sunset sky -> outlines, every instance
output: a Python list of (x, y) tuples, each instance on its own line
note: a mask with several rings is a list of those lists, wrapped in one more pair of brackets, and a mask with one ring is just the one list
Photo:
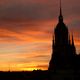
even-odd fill
[[(52, 37), (54, 33), (54, 28), (58, 22), (59, 10), (59, 0), (0, 0), (0, 70), (3, 71), (9, 71), (7, 70), (13, 71), (17, 71), (30, 70), (39, 69), (46, 70), (48, 67), (49, 62), (51, 55), (51, 53)], [(67, 25), (70, 33), (74, 35), (74, 40), (77, 52), (78, 55), (80, 52), (80, 0), (62, 0), (62, 8), (64, 19), (65, 24)]]

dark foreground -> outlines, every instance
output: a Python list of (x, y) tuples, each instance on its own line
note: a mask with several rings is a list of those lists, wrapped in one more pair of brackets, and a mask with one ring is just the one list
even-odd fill
[(31, 71), (27, 72), (29, 71), (23, 72), (25, 71), (21, 72), (0, 72), (0, 80), (47, 80), (48, 72), (46, 71), (42, 71), (38, 70), (40, 71), (35, 71), (29, 72)]
[(66, 72), (63, 70), (59, 70), (55, 72), (51, 72), (38, 70), (37, 71), (27, 72), (29, 71), (23, 72), (25, 71), (21, 72), (0, 72), (0, 80), (80, 80), (80, 71), (76, 72), (78, 73), (71, 71), (73, 70), (66, 70)]

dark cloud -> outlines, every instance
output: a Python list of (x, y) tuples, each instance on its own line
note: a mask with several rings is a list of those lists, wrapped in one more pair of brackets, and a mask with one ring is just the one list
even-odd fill
[[(57, 21), (57, 17), (59, 13), (59, 2), (55, 0), (39, 0), (41, 1), (33, 0), (1, 0), (0, 5), (1, 3), (0, 10), (0, 28), (5, 28), (15, 31), (19, 32), (17, 31), (21, 30), (26, 28), (25, 27), (28, 29), (32, 29), (30, 30), (34, 29), (34, 26), (36, 30), (37, 29), (41, 26), (39, 26), (40, 22), (39, 24), (30, 22), (29, 21), (45, 20), (47, 20), (56, 19)], [(67, 19), (71, 17), (71, 16), (75, 18), (73, 19), (77, 19), (73, 16), (79, 17), (80, 12), (79, 7), (80, 9), (80, 4), (79, 6), (80, 1), (78, 0), (74, 1), (76, 0), (64, 0), (66, 1), (62, 1), (62, 7), (64, 18)], [(26, 19), (27, 22), (23, 23)], [(7, 22), (9, 23), (4, 23)], [(26, 27), (25, 25), (26, 23)]]
[(1, 14), (0, 19), (5, 20), (13, 19), (14, 20), (19, 19), (17, 20), (22, 19), (32, 20), (41, 19), (50, 19), (54, 17), (54, 15), (52, 14), (54, 14), (52, 10), (50, 10), (50, 7), (46, 5), (38, 4), (35, 5), (35, 4), (31, 5), (25, 5), (27, 6), (21, 5), (12, 5), (5, 7), (1, 7), (0, 12)]
[[(15, 1), (11, 0), (12, 1), (8, 0), (4, 0), (1, 2), (6, 3), (5, 5), (3, 4), (0, 8), (0, 19), (3, 20), (16, 19), (14, 20), (19, 19), (17, 20), (22, 19), (33, 20), (42, 19), (40, 20), (45, 19), (51, 19), (56, 18), (54, 17), (58, 15), (59, 7), (59, 2), (55, 0), (47, 0), (47, 1), (45, 0), (41, 1), (43, 0), (39, 1), (35, 0), (34, 1), (32, 0), (28, 1), (30, 0), (13, 0)], [(74, 1), (70, 0), (72, 1), (66, 0), (62, 2), (63, 11), (66, 18), (66, 16), (69, 16), (73, 14), (74, 15), (78, 14), (79, 15), (80, 13), (80, 9), (79, 11), (80, 5), (77, 3), (80, 3), (80, 1), (78, 0)], [(78, 4), (75, 4), (76, 3)]]

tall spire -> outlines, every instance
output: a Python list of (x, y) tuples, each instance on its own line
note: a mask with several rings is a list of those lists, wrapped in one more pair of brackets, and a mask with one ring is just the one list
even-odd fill
[(61, 6), (61, 0), (60, 1), (60, 16), (62, 16), (62, 6), (61, 8), (62, 4)]
[(59, 22), (63, 22), (62, 10), (62, 9), (61, 5), (62, 7), (61, 0), (60, 1), (60, 13), (59, 18)]

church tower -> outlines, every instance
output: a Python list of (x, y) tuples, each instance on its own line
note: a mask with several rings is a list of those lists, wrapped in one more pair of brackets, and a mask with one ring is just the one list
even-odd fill
[(71, 67), (73, 62), (73, 57), (76, 52), (74, 44), (73, 35), (72, 38), (72, 43), (71, 45), (70, 41), (71, 43), (70, 38), (67, 26), (64, 24), (63, 16), (62, 13), (61, 0), (60, 1), (60, 13), (58, 19), (58, 23), (55, 29), (54, 30), (54, 35), (52, 47), (52, 53), (51, 60), (50, 61), (48, 70), (52, 70), (51, 71), (55, 69), (58, 69), (61, 68), (59, 69), (63, 68), (61, 69), (66, 68), (68, 67), (66, 66)]

